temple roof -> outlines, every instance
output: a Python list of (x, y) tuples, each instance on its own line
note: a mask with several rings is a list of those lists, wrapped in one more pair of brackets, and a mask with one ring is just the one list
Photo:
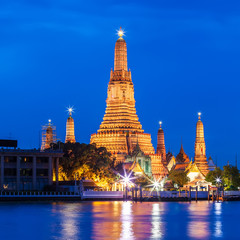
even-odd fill
[(216, 165), (214, 163), (212, 157), (211, 159), (211, 155), (208, 160), (208, 163), (209, 167), (216, 167)]
[(166, 158), (167, 164), (169, 163), (173, 155), (170, 151), (166, 154)]
[(123, 165), (122, 165), (125, 170), (127, 170), (127, 172), (140, 173), (148, 180), (151, 181), (151, 179), (149, 177), (144, 171), (141, 167), (139, 163), (136, 161), (132, 162), (123, 163)]
[(179, 153), (176, 157), (176, 162), (179, 163), (189, 163), (190, 161), (190, 160), (186, 153), (184, 151), (182, 143), (181, 145), (180, 152)]
[(183, 171), (184, 172), (188, 166), (190, 164), (188, 163), (176, 163), (175, 167), (174, 165), (171, 171), (174, 170), (179, 171)]

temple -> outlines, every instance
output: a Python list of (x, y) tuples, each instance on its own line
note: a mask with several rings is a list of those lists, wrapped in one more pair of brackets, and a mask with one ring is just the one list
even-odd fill
[(204, 176), (208, 173), (209, 169), (209, 168), (206, 155), (206, 148), (204, 136), (204, 129), (203, 124), (201, 120), (201, 113), (198, 113), (198, 121), (196, 127), (196, 132), (195, 149), (195, 153), (194, 160), (196, 164)]
[(72, 117), (73, 109), (74, 108), (70, 107), (66, 110), (68, 110), (69, 116), (67, 120), (66, 127), (66, 134), (65, 143), (70, 142), (70, 143), (74, 143), (76, 142), (75, 137), (74, 125), (74, 121)]
[(166, 154), (165, 142), (164, 137), (164, 132), (162, 128), (162, 122), (160, 121), (159, 123), (160, 125), (157, 136), (157, 154), (160, 154), (162, 156), (162, 160), (165, 165), (167, 165)]
[(128, 70), (127, 57), (127, 50), (126, 41), (123, 39), (124, 33), (121, 27), (118, 33), (119, 37), (115, 45), (114, 68), (110, 73), (110, 81), (108, 87), (106, 104), (107, 106), (103, 120), (97, 133), (92, 134), (91, 137), (90, 143), (95, 143), (97, 147), (106, 147), (112, 154), (116, 158), (117, 162), (124, 162), (126, 155), (130, 155), (133, 151), (138, 141), (140, 149), (147, 155), (156, 153), (151, 142), (151, 135), (143, 132), (144, 131), (136, 113), (134, 94), (134, 88), (130, 70)]
[[(162, 122), (159, 122), (160, 126), (157, 135), (157, 147), (156, 154), (153, 147), (150, 134), (146, 133), (145, 134), (136, 112), (134, 94), (134, 88), (131, 75), (131, 71), (128, 69), (127, 56), (127, 48), (126, 41), (123, 39), (124, 33), (121, 27), (118, 33), (119, 37), (115, 44), (114, 69), (110, 73), (110, 80), (108, 86), (105, 115), (98, 131), (91, 135), (90, 143), (94, 144), (98, 147), (104, 147), (116, 158), (116, 164), (121, 163), (127, 168), (136, 171), (136, 174), (148, 176), (148, 178), (163, 179), (168, 176), (171, 171), (186, 171), (193, 185), (200, 180), (201, 184), (209, 170), (209, 167), (206, 156), (206, 150), (203, 125), (200, 112), (196, 128), (195, 152), (194, 161), (190, 160), (183, 148), (182, 143), (179, 154), (176, 157), (170, 152), (166, 154), (165, 140), (164, 133), (162, 126)], [(73, 127), (73, 137), (74, 135), (74, 124)], [(71, 117), (71, 125), (73, 121)], [(210, 164), (214, 165), (211, 161)]]
[(42, 139), (41, 148), (42, 152), (43, 150), (51, 148), (51, 144), (54, 143), (56, 143), (56, 126), (53, 125), (51, 119), (49, 119), (47, 124), (43, 126), (42, 127)]

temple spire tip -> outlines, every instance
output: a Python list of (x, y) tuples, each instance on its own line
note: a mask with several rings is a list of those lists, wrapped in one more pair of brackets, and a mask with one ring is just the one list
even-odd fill
[(69, 116), (72, 116), (73, 111), (74, 113), (74, 108), (69, 106), (68, 108), (67, 106), (67, 111), (69, 114)]
[(198, 119), (201, 120), (201, 112), (198, 112)]
[(118, 31), (117, 29), (117, 35), (120, 37), (118, 38), (122, 38), (125, 34), (125, 33), (121, 26), (120, 27)]

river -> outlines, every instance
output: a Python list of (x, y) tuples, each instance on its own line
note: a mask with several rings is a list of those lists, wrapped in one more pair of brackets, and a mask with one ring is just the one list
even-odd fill
[(28, 240), (51, 240), (106, 239), (125, 239), (129, 240), (136, 239), (240, 239), (240, 227), (239, 223), (240, 215), (240, 202), (233, 202), (215, 203), (204, 201), (179, 203), (171, 202), (149, 203), (139, 203), (114, 201), (110, 202), (52, 203), (0, 203), (0, 228), (1, 240), (17, 240), (21, 239)]

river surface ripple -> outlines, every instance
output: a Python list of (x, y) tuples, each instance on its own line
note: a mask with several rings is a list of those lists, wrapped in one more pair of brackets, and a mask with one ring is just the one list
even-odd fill
[(126, 240), (139, 239), (240, 239), (240, 202), (233, 202), (215, 203), (204, 201), (185, 203), (164, 202), (156, 203), (139, 203), (115, 201), (111, 202), (54, 203), (0, 203), (0, 228), (1, 240), (17, 240), (21, 239), (28, 240), (67, 240), (90, 239), (122, 239)]

